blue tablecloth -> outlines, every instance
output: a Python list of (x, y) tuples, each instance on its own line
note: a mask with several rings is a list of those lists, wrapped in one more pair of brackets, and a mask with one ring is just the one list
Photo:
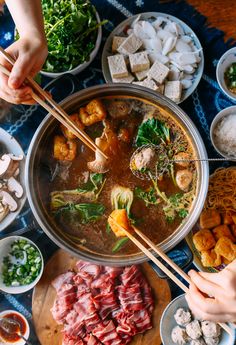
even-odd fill
[[(64, 98), (69, 94), (81, 89), (91, 86), (104, 83), (101, 67), (101, 54), (104, 42), (109, 34), (115, 27), (119, 23), (129, 16), (142, 12), (152, 11), (168, 13), (173, 15), (181, 19), (193, 29), (199, 38), (203, 47), (205, 56), (205, 67), (202, 79), (198, 87), (192, 95), (181, 106), (194, 122), (201, 134), (207, 149), (210, 158), (218, 156), (211, 145), (209, 134), (209, 128), (213, 118), (219, 111), (226, 107), (233, 105), (232, 101), (221, 92), (215, 78), (215, 70), (218, 59), (229, 47), (234, 41), (223, 42), (223, 32), (213, 28), (209, 28), (206, 23), (206, 19), (184, 1), (172, 2), (167, 2), (159, 4), (157, 0), (92, 0), (102, 18), (109, 20), (103, 29), (103, 39), (101, 47), (96, 58), (93, 62), (85, 71), (78, 75), (76, 85), (69, 80), (63, 82), (65, 87), (61, 88), (59, 82), (48, 87), (52, 93), (54, 98), (58, 101)], [(21, 106), (13, 106), (2, 118), (0, 115), (0, 126), (18, 139), (26, 154), (31, 139), (37, 127), (46, 114), (44, 111), (37, 106), (27, 107)], [(42, 251), (45, 261), (53, 254), (57, 247), (43, 232), (35, 223), (28, 203), (16, 220), (10, 227), (0, 234), (0, 239), (18, 229), (29, 226), (35, 229), (30, 231), (24, 235), (36, 241)], [(9, 295), (0, 291), (0, 310), (11, 309), (15, 309), (21, 312), (29, 321), (31, 325), (31, 332), (30, 339), (34, 345), (39, 344), (32, 323), (31, 305), (32, 291), (21, 295)], [(0, 45), (6, 47), (12, 42), (13, 38), (14, 25), (12, 21), (9, 13), (6, 8), (4, 15), (0, 17)], [(178, 264), (182, 265), (188, 259), (178, 248), (168, 253)], [(171, 282), (170, 284), (173, 297), (181, 293)], [(211, 164), (210, 168), (212, 172), (217, 166), (217, 164)], [(44, 86), (49, 80), (43, 79)]]

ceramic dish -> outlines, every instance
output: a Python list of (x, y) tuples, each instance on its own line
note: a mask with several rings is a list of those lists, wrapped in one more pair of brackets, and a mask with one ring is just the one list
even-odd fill
[[(85, 63), (80, 64), (76, 67), (70, 70), (62, 72), (55, 73), (51, 72), (48, 72), (41, 70), (40, 73), (45, 76), (52, 78), (56, 78), (68, 72), (74, 75), (75, 75), (81, 72), (91, 64), (97, 54), (98, 51), (101, 43), (102, 37), (102, 27), (100, 26), (99, 25), (98, 30), (97, 38), (96, 40), (95, 47), (91, 53), (90, 52), (90, 56), (89, 60), (84, 62)], [(96, 11), (96, 14), (97, 22), (100, 23), (100, 18), (98, 13)]]
[(19, 181), (24, 190), (24, 192), (23, 197), (17, 200), (18, 207), (16, 211), (14, 212), (9, 212), (7, 216), (0, 222), (0, 231), (4, 230), (7, 227), (12, 223), (20, 212), (24, 205), (26, 200), (26, 195), (24, 185), (25, 187), (24, 179), (25, 181), (25, 158), (24, 153), (19, 143), (9, 134), (4, 130), (0, 127), (0, 143), (3, 147), (3, 152), (6, 153), (11, 153), (17, 156), (23, 155), (24, 157), (22, 161), (20, 161), (20, 174)]
[(225, 117), (229, 115), (234, 114), (236, 117), (236, 106), (232, 106), (227, 108), (226, 108), (219, 112), (215, 117), (211, 124), (210, 131), (210, 135), (212, 143), (215, 149), (219, 154), (227, 159), (232, 161), (236, 161), (236, 156), (228, 155), (221, 151), (216, 142), (215, 138), (214, 131), (218, 123)]
[[(41, 252), (34, 242), (33, 242), (27, 238), (19, 236), (10, 236), (0, 240), (0, 290), (1, 290), (8, 293), (13, 294), (23, 293), (30, 290), (37, 284), (40, 279), (43, 272), (44, 268), (43, 256), (42, 256)], [(2, 272), (2, 268), (3, 258), (7, 256), (9, 253), (11, 249), (11, 244), (17, 240), (22, 240), (22, 239), (26, 240), (37, 249), (40, 255), (41, 259), (41, 267), (40, 272), (36, 278), (33, 282), (27, 285), (17, 286), (6, 286), (3, 282)]]
[[(169, 303), (169, 304), (164, 311), (161, 318), (160, 325), (160, 332), (163, 345), (175, 345), (171, 338), (171, 332), (174, 327), (177, 326), (174, 316), (174, 315), (179, 307), (180, 308), (188, 309), (188, 305), (185, 299), (185, 295), (184, 294), (179, 296)], [(235, 343), (235, 339), (234, 330), (233, 326), (229, 326), (232, 328), (232, 334), (231, 336), (222, 329), (221, 339), (220, 340), (219, 345), (234, 345)]]
[[(186, 238), (187, 243), (189, 247), (193, 254), (193, 263), (199, 271), (212, 272), (210, 273), (218, 272), (224, 268), (225, 266), (225, 264), (221, 264), (220, 266), (214, 267), (204, 267), (201, 261), (201, 255), (199, 251), (196, 248), (193, 242), (193, 237), (196, 232), (200, 230), (200, 227), (199, 220), (189, 233)], [(236, 170), (236, 167), (229, 167), (231, 168), (235, 168)], [(210, 176), (209, 181), (211, 177), (212, 176)]]
[(152, 18), (163, 17), (172, 21), (180, 25), (186, 35), (191, 36), (192, 39), (199, 52), (201, 60), (198, 65), (193, 75), (193, 82), (191, 86), (187, 89), (182, 91), (181, 98), (178, 103), (180, 103), (187, 99), (193, 92), (196, 88), (202, 76), (204, 65), (204, 57), (202, 47), (200, 42), (196, 35), (190, 27), (182, 21), (176, 17), (164, 13), (156, 12), (146, 12), (130, 17), (124, 21), (119, 24), (111, 33), (107, 39), (103, 50), (102, 57), (102, 69), (104, 77), (107, 83), (111, 83), (112, 81), (107, 60), (107, 57), (114, 54), (111, 51), (112, 41), (114, 36), (124, 36), (124, 30), (132, 24), (134, 20), (140, 17), (141, 20), (147, 20)]
[[(5, 317), (6, 315), (14, 313), (15, 314), (19, 315), (24, 321), (26, 326), (26, 330), (24, 334), (23, 335), (27, 341), (28, 337), (29, 338), (30, 333), (30, 329), (29, 324), (26, 318), (20, 313), (14, 310), (7, 310), (0, 312), (0, 318)], [(0, 339), (0, 345), (4, 344), (5, 345), (23, 345), (27, 343), (22, 339), (19, 340), (15, 342), (6, 342), (8, 341), (1, 342), (1, 336)]]
[(216, 75), (217, 81), (222, 91), (230, 98), (234, 101), (236, 101), (236, 94), (230, 91), (227, 87), (225, 81), (224, 74), (226, 70), (232, 63), (236, 62), (236, 47), (234, 47), (225, 52), (222, 56), (218, 62), (216, 70)]

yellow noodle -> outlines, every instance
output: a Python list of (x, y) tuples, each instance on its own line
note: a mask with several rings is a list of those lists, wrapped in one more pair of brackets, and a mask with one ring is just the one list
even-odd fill
[(227, 168), (220, 168), (215, 171), (213, 175), (211, 175), (209, 183), (208, 193), (204, 208), (211, 209), (215, 209), (221, 212), (228, 211), (236, 211), (236, 169), (231, 167)]

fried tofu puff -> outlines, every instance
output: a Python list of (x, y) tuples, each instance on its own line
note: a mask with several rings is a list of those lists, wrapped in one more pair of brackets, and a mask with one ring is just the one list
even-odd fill
[(220, 265), (221, 265), (222, 261), (221, 256), (217, 253), (216, 253), (214, 249), (209, 250), (203, 251), (201, 253), (201, 261), (203, 266), (206, 267), (216, 267)]
[(107, 112), (102, 102), (98, 99), (94, 99), (85, 106), (87, 107), (81, 107), (79, 110), (79, 116), (81, 121), (85, 126), (89, 126), (97, 122), (104, 120), (107, 114)]
[(126, 211), (125, 209), (116, 209), (118, 210), (114, 210), (110, 215), (108, 219), (108, 223), (110, 226), (112, 230), (117, 237), (123, 237), (127, 236), (125, 231), (122, 230), (122, 228), (129, 232), (132, 230), (130, 226), (130, 222)]
[(229, 227), (225, 224), (221, 225), (220, 225), (214, 228), (212, 231), (216, 240), (220, 240), (218, 239), (222, 237), (227, 237), (233, 242), (235, 241), (235, 237), (232, 234)]
[(206, 229), (201, 229), (203, 230), (199, 230), (193, 237), (193, 242), (197, 250), (201, 252), (201, 251), (205, 251), (214, 248), (216, 242), (213, 235), (210, 230)]
[[(82, 130), (84, 129), (84, 125), (82, 123), (79, 118), (79, 114), (75, 113), (76, 114), (73, 114), (69, 116), (70, 118), (75, 124), (78, 128)], [(61, 123), (61, 128), (62, 132), (67, 139), (75, 139), (76, 137), (76, 135), (75, 135), (68, 129), (63, 125)]]
[(228, 213), (223, 214), (223, 224), (229, 225), (234, 224), (231, 214), (232, 213), (226, 212)]
[(65, 137), (56, 135), (54, 138), (54, 158), (58, 160), (67, 161), (72, 161), (76, 157), (77, 147), (76, 142), (72, 140), (67, 140)]
[(203, 229), (210, 229), (216, 227), (221, 224), (221, 219), (220, 215), (217, 211), (212, 209), (209, 209), (202, 212), (200, 218), (200, 227)]
[(231, 262), (235, 259), (236, 259), (236, 245), (227, 237), (221, 237), (217, 242), (215, 248), (215, 252), (220, 255), (224, 257), (226, 259)]

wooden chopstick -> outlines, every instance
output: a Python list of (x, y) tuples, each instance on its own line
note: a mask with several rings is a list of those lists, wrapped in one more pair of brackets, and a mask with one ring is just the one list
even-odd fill
[[(149, 249), (148, 249), (137, 239), (131, 234), (123, 227), (119, 224), (118, 224), (114, 218), (110, 216), (110, 217), (115, 223), (126, 235), (136, 246), (168, 276), (173, 281), (186, 293), (190, 290), (168, 269), (168, 268), (151, 253)], [(191, 281), (188, 275), (169, 258), (163, 251), (159, 248), (145, 235), (139, 230), (136, 227), (132, 226), (136, 234), (140, 236), (159, 256), (163, 258), (168, 265), (169, 265), (190, 284)], [(218, 323), (220, 327), (224, 329), (232, 337), (232, 330), (227, 324), (223, 323)]]
[[(29, 76), (26, 78), (27, 84), (31, 86), (35, 90), (44, 98), (42, 99), (35, 93), (33, 95), (35, 100), (43, 107), (55, 117), (62, 123), (58, 116), (56, 117), (55, 113), (58, 112), (65, 121), (63, 124), (86, 145), (90, 147), (94, 152), (98, 151), (104, 158), (108, 159), (104, 152), (99, 148), (85, 132), (78, 128), (74, 122), (70, 118), (66, 112), (51, 98), (49, 96), (40, 86), (40, 85), (35, 82), (33, 78)], [(0, 52), (5, 58), (9, 62), (10, 62), (13, 66), (15, 62), (13, 58), (0, 46)], [(48, 103), (52, 106), (52, 108), (47, 105), (43, 100), (46, 99)], [(5, 70), (5, 75), (8, 70), (3, 66), (2, 66)], [(1, 68), (2, 72), (4, 70)], [(73, 132), (72, 127), (74, 130)]]

